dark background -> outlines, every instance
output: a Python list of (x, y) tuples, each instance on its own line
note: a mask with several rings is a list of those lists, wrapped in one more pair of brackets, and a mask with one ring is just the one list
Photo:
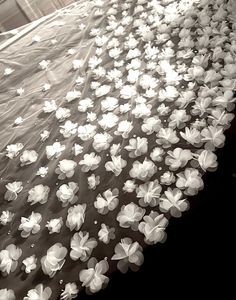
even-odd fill
[(235, 231), (232, 225), (235, 215), (234, 209), (236, 182), (236, 119), (234, 119), (230, 128), (226, 132), (226, 142), (224, 148), (217, 151), (219, 166), (216, 172), (208, 173), (204, 176), (205, 187), (198, 195), (190, 198), (190, 209), (179, 219), (172, 218), (167, 229), (167, 241), (163, 244), (158, 244), (147, 248), (144, 252), (145, 261), (137, 273), (130, 271), (126, 274), (117, 272), (110, 277), (110, 282), (106, 288), (93, 296), (86, 295), (84, 291), (80, 293), (78, 299), (83, 300), (140, 299), (160, 299), (165, 298), (207, 299), (235, 299), (235, 276), (233, 262), (235, 265), (235, 255), (233, 256), (233, 245), (235, 238)]

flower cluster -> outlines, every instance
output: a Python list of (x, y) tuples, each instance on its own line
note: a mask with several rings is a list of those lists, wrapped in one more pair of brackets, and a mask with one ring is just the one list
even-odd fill
[[(150, 245), (165, 241), (168, 222), (173, 217), (180, 217), (189, 207), (189, 197), (197, 194), (204, 186), (202, 176), (207, 171), (215, 171), (218, 165), (215, 150), (225, 145), (225, 131), (234, 117), (236, 81), (236, 6), (233, 0), (151, 0), (137, 0), (134, 6), (132, 0), (96, 0), (80, 2), (64, 10), (70, 17), (52, 21), (47, 22), (45, 34), (40, 33), (45, 27), (38, 26), (38, 34), (29, 40), (24, 36), (21, 44), (32, 51), (30, 66), (38, 72), (32, 73), (28, 65), (22, 63), (22, 57), (13, 53), (2, 53), (4, 61), (8, 62), (1, 75), (3, 83), (10, 87), (2, 97), (11, 100), (4, 109), (1, 134), (3, 146), (0, 150), (2, 194), (4, 199), (0, 217), (1, 229), (6, 233), (3, 240), (4, 248), (0, 250), (0, 268), (4, 288), (0, 290), (0, 299), (15, 300), (25, 295), (24, 300), (42, 300), (57, 299), (59, 292), (61, 300), (76, 299), (82, 284), (88, 293), (95, 293), (105, 286), (108, 281), (109, 260), (117, 261), (117, 268), (122, 272), (137, 270), (143, 262), (141, 242)], [(20, 276), (28, 282), (35, 282), (37, 287), (19, 282), (19, 286), (13, 292), (8, 283)], [(48, 39), (48, 34), (55, 36), (54, 27), (57, 26), (57, 37), (52, 39), (50, 57), (45, 54), (44, 42)], [(68, 34), (73, 48), (65, 49)], [(61, 284), (61, 288), (52, 289), (56, 280)], [(80, 278), (78, 282), (69, 282), (74, 275)], [(23, 78), (24, 74), (30, 74), (30, 81)], [(71, 274), (64, 282), (68, 269)], [(18, 242), (15, 237), (20, 232), (21, 236)], [(70, 31), (79, 22), (75, 31)], [(20, 115), (12, 114), (19, 111)]]

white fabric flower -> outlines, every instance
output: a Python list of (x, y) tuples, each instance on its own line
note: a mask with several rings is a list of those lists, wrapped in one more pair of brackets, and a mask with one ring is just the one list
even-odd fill
[(77, 296), (79, 292), (79, 290), (76, 284), (76, 283), (72, 282), (74, 283), (68, 283), (66, 284), (64, 289), (61, 294), (60, 299), (61, 300), (71, 300), (77, 297)]
[(160, 195), (162, 188), (157, 179), (156, 180), (148, 182), (144, 184), (139, 185), (137, 189), (136, 188), (137, 198), (141, 198), (139, 200), (139, 205), (145, 207), (149, 205), (152, 207), (157, 206), (157, 205), (159, 202)]
[(144, 118), (142, 119), (149, 117), (151, 114), (152, 105), (150, 104), (147, 105), (146, 103), (137, 103), (135, 107), (132, 111), (132, 113), (135, 117), (136, 118)]
[(138, 81), (139, 77), (141, 74), (142, 73), (138, 70), (136, 70), (130, 69), (128, 72), (127, 81), (134, 84), (135, 83)]
[(20, 157), (21, 165), (21, 166), (25, 166), (33, 163), (38, 159), (38, 155), (36, 151), (34, 150), (25, 150)]
[(83, 61), (78, 59), (72, 61), (73, 69), (74, 70), (76, 70), (82, 67), (83, 65)]
[(37, 259), (35, 255), (32, 255), (32, 256), (25, 258), (22, 262), (23, 266), (24, 265), (23, 269), (24, 268), (26, 274), (27, 272), (27, 274), (31, 273), (31, 271), (35, 270), (37, 266), (36, 263), (37, 263)]
[(188, 71), (188, 75), (187, 73), (185, 77), (184, 75), (184, 79), (186, 79), (186, 81), (190, 81), (195, 79), (199, 80), (203, 80), (202, 79), (204, 76), (205, 71), (203, 67), (202, 66), (198, 66), (196, 65), (194, 66), (189, 68)]
[(101, 214), (106, 214), (110, 211), (113, 211), (117, 206), (119, 202), (118, 198), (117, 198), (119, 194), (119, 190), (116, 188), (112, 189), (114, 190), (109, 189), (104, 192), (103, 192), (102, 196), (100, 193), (96, 198), (96, 200), (94, 203), (95, 208), (97, 208), (98, 212)]
[(94, 69), (102, 62), (102, 59), (97, 57), (98, 56), (93, 56), (89, 58), (88, 64), (89, 68)]
[(119, 120), (119, 119), (114, 113), (110, 112), (107, 113), (102, 115), (102, 119), (98, 121), (99, 125), (105, 130), (112, 128), (117, 125), (117, 124)]
[(127, 161), (126, 161), (123, 159), (122, 159), (121, 155), (117, 155), (119, 156), (111, 156), (111, 161), (106, 162), (105, 165), (106, 171), (110, 171), (114, 173), (115, 176), (119, 176), (121, 173), (123, 168), (127, 165)]
[(129, 157), (134, 158), (142, 155), (146, 153), (147, 153), (148, 149), (148, 143), (147, 138), (143, 138), (137, 137), (138, 138), (133, 138), (129, 140), (129, 145), (128, 145), (124, 147), (128, 152), (129, 150)]
[(173, 173), (173, 172), (168, 171), (164, 173), (163, 173), (161, 177), (160, 178), (160, 182), (165, 185), (170, 185), (175, 182), (175, 177)]
[(142, 88), (146, 90), (147, 89), (152, 88), (150, 89), (155, 89), (157, 87), (158, 81), (157, 79), (152, 76), (148, 74), (145, 74), (141, 76), (139, 83)]
[(76, 99), (77, 99), (81, 96), (81, 92), (79, 91), (74, 90), (72, 91), (67, 92), (66, 96), (66, 100), (69, 102), (71, 102)]
[[(131, 61), (126, 67), (127, 70), (132, 69), (136, 70), (139, 69), (140, 69), (142, 62), (140, 59), (136, 58), (132, 59)], [(133, 87), (131, 85), (127, 85), (123, 87), (125, 88), (124, 89), (125, 95), (127, 91), (129, 95), (130, 93), (129, 94), (130, 90), (130, 89), (134, 91), (135, 89), (136, 91), (135, 87)]]
[(73, 182), (69, 182), (68, 184), (64, 184), (60, 186), (59, 190), (56, 192), (56, 196), (57, 196), (60, 202), (62, 202), (62, 207), (65, 207), (69, 205), (67, 204), (75, 204), (78, 199), (78, 198), (75, 194), (78, 192), (79, 188), (77, 183)]
[(170, 111), (170, 107), (165, 105), (164, 103), (163, 103), (159, 105), (157, 109), (157, 113), (161, 116), (166, 116)]
[(17, 299), (15, 297), (14, 291), (10, 289), (9, 290), (5, 288), (6, 289), (0, 289), (0, 300), (13, 300)]
[(127, 228), (131, 227), (132, 230), (137, 231), (139, 222), (141, 220), (145, 213), (145, 209), (142, 208), (135, 204), (136, 203), (131, 202), (131, 203), (122, 206), (121, 209), (116, 218), (122, 228)]
[(23, 123), (23, 121), (24, 121), (22, 117), (20, 116), (21, 117), (17, 117), (14, 122), (15, 125), (21, 125), (19, 124)]
[(156, 143), (160, 145), (164, 148), (168, 148), (169, 147), (173, 144), (175, 144), (179, 142), (179, 138), (177, 136), (176, 131), (171, 128), (161, 128), (157, 134), (157, 138)]
[(233, 119), (234, 118), (234, 114), (230, 113), (226, 113), (223, 109), (219, 108), (218, 108), (211, 110), (211, 116), (209, 116), (209, 119), (212, 119), (212, 122), (213, 126), (223, 125), (224, 126), (228, 126)]
[(148, 244), (156, 244), (157, 242), (161, 242), (165, 239), (166, 235), (165, 231), (167, 224), (168, 226), (168, 222), (167, 218), (165, 218), (164, 214), (158, 214), (157, 212), (151, 211), (152, 212), (148, 215), (144, 216), (144, 221), (139, 224), (139, 231), (144, 234), (145, 238), (144, 241)]
[(47, 202), (50, 190), (51, 189), (47, 186), (45, 186), (41, 184), (35, 186), (31, 189), (30, 189), (28, 193), (29, 195), (27, 201), (28, 202), (30, 202), (30, 205), (33, 205), (37, 203), (43, 204)]
[(95, 93), (96, 97), (100, 97), (104, 96), (110, 92), (111, 88), (111, 86), (107, 85), (102, 85), (96, 89)]
[(104, 101), (103, 99), (101, 102), (101, 108), (103, 112), (109, 111), (113, 111), (114, 109), (118, 107), (118, 99), (114, 97), (106, 97)]
[(47, 83), (43, 85), (42, 90), (44, 92), (50, 89), (51, 87), (51, 85)]
[(121, 150), (121, 144), (119, 143), (117, 144), (113, 144), (110, 148), (110, 155), (113, 156), (117, 156), (117, 154), (119, 154)]
[[(100, 66), (96, 67), (98, 68), (92, 70), (93, 77), (95, 80), (99, 80), (99, 79), (104, 77), (106, 74), (106, 69), (104, 67)], [(96, 49), (96, 51), (97, 55), (101, 55), (102, 53), (102, 51), (101, 53), (102, 49)]]
[(61, 270), (65, 262), (65, 258), (67, 254), (67, 249), (64, 247), (63, 247), (61, 243), (57, 243), (55, 244), (47, 250), (47, 254), (41, 258), (41, 263), (42, 269), (45, 275), (48, 275), (51, 279), (55, 275), (57, 271)]
[(162, 148), (158, 147), (155, 147), (150, 154), (150, 156), (153, 161), (157, 161), (158, 162), (162, 161), (163, 158), (162, 158), (165, 152)]
[(7, 76), (13, 73), (15, 70), (9, 67), (5, 69), (4, 72), (4, 76)]
[(178, 180), (177, 178), (176, 185), (179, 189), (183, 189), (185, 194), (188, 195), (196, 195), (200, 189), (202, 189), (204, 184), (203, 183), (203, 179), (202, 181), (201, 175), (197, 169), (191, 168), (187, 168), (182, 172), (177, 174)]
[(84, 83), (85, 82), (85, 78), (80, 76), (78, 76), (76, 80), (75, 80), (77, 85), (80, 85)]
[(119, 108), (120, 114), (124, 114), (131, 110), (131, 104), (130, 103), (126, 103), (124, 104), (119, 106)]
[(122, 77), (122, 72), (119, 70), (115, 68), (107, 72), (106, 78), (111, 82), (114, 81), (116, 82), (117, 81)]
[(161, 127), (161, 120), (156, 116), (152, 117), (151, 117), (144, 119), (143, 123), (141, 127), (142, 131), (148, 135), (150, 135), (154, 132), (158, 132)]
[(188, 114), (187, 116), (186, 110), (182, 109), (175, 109), (170, 116), (169, 119), (170, 120), (169, 125), (170, 128), (182, 128), (184, 127), (186, 122), (191, 118)]
[(145, 158), (143, 162), (143, 163), (136, 161), (133, 163), (132, 168), (129, 173), (129, 174), (132, 178), (136, 178), (145, 181), (149, 179), (156, 173), (157, 169), (157, 168), (154, 163), (146, 158)]
[(90, 87), (92, 90), (96, 90), (97, 88), (101, 86), (101, 83), (97, 81), (92, 81), (90, 85)]
[(39, 35), (35, 35), (32, 37), (32, 41), (35, 42), (40, 42), (41, 41), (41, 37)]
[(95, 258), (91, 258), (88, 262), (87, 267), (88, 265), (88, 269), (87, 269), (80, 271), (79, 276), (80, 281), (82, 282), (82, 286), (85, 286), (91, 293), (95, 293), (99, 291), (103, 286), (103, 285), (108, 283), (109, 280), (107, 276), (103, 275), (108, 271), (109, 267), (108, 262), (105, 260), (101, 260), (99, 263)]
[(136, 189), (137, 185), (136, 185), (134, 180), (127, 180), (124, 182), (123, 191), (130, 193), (131, 193)]
[(8, 183), (6, 186), (7, 190), (4, 196), (4, 199), (8, 201), (15, 201), (17, 199), (18, 195), (22, 190), (23, 189), (22, 182), (20, 181), (14, 181), (16, 182)]
[(192, 155), (191, 151), (187, 149), (176, 148), (172, 151), (167, 151), (168, 155), (165, 160), (166, 165), (170, 166), (170, 170), (174, 171), (181, 167), (185, 167), (189, 160), (191, 160), (193, 156)]
[(56, 118), (57, 118), (59, 122), (63, 122), (66, 118), (70, 117), (71, 115), (70, 109), (65, 108), (61, 107), (59, 107), (56, 111)]
[(92, 138), (96, 133), (96, 127), (95, 125), (87, 124), (83, 126), (79, 126), (78, 129), (78, 136), (81, 140), (86, 141)]
[(207, 70), (205, 73), (204, 82), (205, 84), (210, 83), (216, 82), (217, 80), (217, 82), (222, 79), (222, 75), (214, 70), (215, 69), (209, 69), (211, 70)]
[(68, 49), (67, 53), (70, 55), (72, 55), (76, 53), (76, 50), (72, 48)]
[(12, 159), (17, 156), (22, 148), (24, 147), (22, 143), (18, 143), (16, 144), (12, 144), (8, 145), (6, 149), (7, 153), (6, 156), (10, 158), (11, 159)]
[(75, 161), (71, 160), (64, 159), (60, 161), (58, 165), (58, 168), (56, 168), (55, 173), (58, 174), (59, 174), (58, 179), (62, 180), (66, 178), (70, 178), (73, 177), (77, 163)]
[(47, 223), (45, 227), (47, 227), (49, 231), (49, 234), (58, 233), (60, 233), (60, 231), (63, 225), (63, 221), (61, 216), (60, 218), (56, 219), (52, 219), (49, 221)]
[(100, 183), (100, 176), (95, 176), (95, 174), (91, 174), (88, 178), (87, 176), (88, 185), (89, 189), (93, 190), (97, 189), (96, 188)]
[(39, 224), (42, 220), (42, 217), (40, 213), (38, 213), (32, 212), (30, 216), (28, 218), (22, 217), (21, 218), (21, 224), (20, 224), (18, 229), (22, 231), (21, 234), (22, 237), (25, 238), (29, 237), (30, 233), (35, 234), (39, 232), (41, 228)]
[(43, 109), (45, 113), (50, 113), (57, 110), (57, 109), (56, 101), (54, 100), (50, 100), (52, 101), (46, 101), (45, 100)]
[(83, 152), (83, 146), (80, 145), (75, 143), (72, 149), (74, 153), (75, 157), (76, 156)]
[(137, 92), (135, 86), (130, 85), (126, 85), (122, 87), (120, 91), (120, 97), (123, 99), (130, 99), (134, 96), (135, 96)]
[(92, 122), (96, 120), (97, 119), (97, 115), (93, 112), (87, 112), (87, 122)]
[(115, 229), (116, 228), (111, 228), (105, 224), (103, 222), (101, 225), (101, 228), (98, 233), (99, 240), (106, 244), (110, 244), (109, 243), (111, 239), (115, 239), (115, 233), (114, 235)]
[(0, 271), (1, 271), (3, 276), (10, 274), (10, 272), (14, 272), (16, 269), (18, 264), (18, 260), (22, 254), (22, 250), (14, 245), (15, 244), (9, 244), (5, 249), (0, 251)]
[(88, 172), (88, 171), (97, 169), (101, 160), (101, 157), (97, 155), (93, 152), (92, 153), (84, 155), (83, 160), (80, 161), (79, 164), (80, 165), (82, 166), (81, 169), (83, 172)]
[(48, 68), (48, 66), (50, 62), (50, 60), (41, 60), (43, 61), (39, 62), (39, 67), (43, 70), (47, 70)]
[(86, 204), (79, 204), (69, 208), (66, 222), (66, 226), (72, 231), (74, 230), (79, 231), (84, 222), (85, 218)]
[(47, 175), (48, 171), (48, 167), (40, 167), (36, 173), (36, 175), (41, 176), (43, 178)]
[(194, 116), (195, 115), (203, 116), (205, 112), (209, 110), (209, 107), (212, 101), (210, 97), (205, 97), (203, 98), (197, 98), (194, 105), (193, 104), (191, 112)]
[(47, 287), (44, 290), (43, 284), (38, 284), (35, 288), (28, 291), (27, 296), (22, 299), (25, 300), (49, 300), (51, 296), (52, 292), (51, 288)]
[(109, 148), (110, 144), (113, 139), (111, 135), (106, 132), (102, 133), (98, 133), (94, 135), (93, 140), (93, 144), (92, 144), (95, 151), (100, 152)]
[(199, 130), (195, 128), (191, 128), (185, 127), (185, 132), (180, 132), (180, 134), (186, 141), (194, 146), (197, 146), (201, 141), (201, 137), (200, 132)]
[(210, 126), (206, 128), (205, 128), (201, 131), (202, 139), (203, 142), (206, 142), (205, 147), (205, 149), (209, 150), (213, 150), (216, 148), (214, 147), (221, 148), (224, 144), (225, 140), (225, 136), (223, 133), (223, 128), (219, 126)]
[(97, 245), (97, 241), (93, 238), (89, 238), (89, 233), (80, 231), (80, 232), (74, 234), (71, 240), (70, 244), (72, 251), (71, 249), (70, 256), (73, 261), (80, 259), (83, 262), (87, 261), (91, 255), (91, 254), (93, 250)]
[(117, 59), (118, 59), (120, 55), (122, 52), (123, 51), (119, 48), (115, 48), (117, 47), (113, 48), (108, 52), (110, 57), (116, 60)]
[(0, 224), (4, 225), (4, 226), (11, 222), (13, 219), (14, 215), (15, 214), (7, 210), (6, 211), (2, 211), (1, 215), (0, 216)]
[(49, 137), (50, 133), (49, 131), (45, 130), (40, 134), (41, 140), (42, 142), (46, 141)]
[(76, 123), (74, 123), (69, 120), (65, 122), (65, 124), (60, 126), (61, 130), (60, 128), (60, 133), (65, 137), (63, 138), (67, 138), (71, 136), (72, 135), (77, 133), (77, 128), (78, 124)]
[(88, 109), (93, 107), (93, 100), (89, 98), (84, 98), (86, 99), (83, 99), (79, 101), (78, 110), (80, 112), (86, 112)]
[(127, 273), (129, 266), (132, 270), (136, 271), (138, 267), (142, 265), (144, 258), (142, 251), (143, 251), (142, 247), (140, 246), (138, 242), (134, 242), (129, 238), (127, 237), (120, 240), (122, 241), (118, 243), (115, 247), (115, 253), (112, 257), (111, 259), (114, 260), (119, 260), (117, 267), (122, 273)]
[(214, 170), (215, 170), (218, 165), (217, 160), (217, 156), (211, 151), (207, 150), (203, 150), (199, 155), (197, 155), (198, 162), (200, 166), (204, 171), (209, 170), (209, 171)]
[(226, 90), (223, 95), (221, 95), (217, 97), (214, 100), (213, 98), (212, 104), (220, 107), (224, 107), (224, 108), (228, 107), (231, 102), (235, 100), (232, 99), (234, 94), (230, 90), (228, 91)]
[(179, 93), (176, 87), (168, 85), (165, 89), (161, 90), (160, 89), (159, 96), (160, 101), (164, 101), (173, 102), (179, 95)]
[(124, 47), (126, 49), (133, 49), (137, 47), (138, 43), (138, 41), (132, 36), (134, 35), (130, 36), (129, 37), (126, 41), (125, 40)]
[(188, 201), (187, 203), (186, 199), (181, 199), (182, 197), (182, 192), (177, 188), (173, 188), (175, 189), (168, 188), (167, 191), (165, 191), (163, 196), (160, 198), (160, 202), (159, 206), (161, 211), (164, 212), (165, 212), (169, 211), (172, 216), (177, 217), (181, 217), (183, 211), (186, 211), (188, 208)]
[(57, 158), (58, 158), (65, 149), (65, 145), (61, 145), (60, 142), (56, 142), (51, 145), (46, 146), (46, 151), (47, 159), (52, 160), (50, 159)]

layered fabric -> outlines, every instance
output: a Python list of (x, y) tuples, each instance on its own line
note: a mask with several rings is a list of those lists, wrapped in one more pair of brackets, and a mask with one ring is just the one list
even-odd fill
[(108, 284), (110, 274), (116, 270), (125, 272), (129, 269), (136, 271), (144, 262), (143, 247), (166, 241), (166, 228), (171, 219), (181, 217), (191, 204), (191, 197), (204, 187), (202, 177), (205, 172), (217, 170), (216, 149), (224, 146), (225, 132), (234, 116), (234, 95), (236, 79), (236, 7), (234, 1), (220, 0), (99, 0), (93, 1), (81, 0), (74, 5), (54, 14), (9, 43), (0, 51), (0, 205), (0, 300), (37, 300), (75, 299), (84, 288), (89, 293), (96, 293)]

